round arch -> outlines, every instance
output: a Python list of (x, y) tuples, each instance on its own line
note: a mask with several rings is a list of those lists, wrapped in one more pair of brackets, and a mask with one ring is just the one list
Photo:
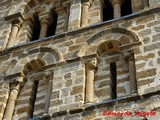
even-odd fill
[(96, 34), (92, 36), (85, 42), (84, 42), (82, 46), (79, 50), (77, 54), (80, 57), (91, 54), (96, 53), (97, 53), (98, 46), (103, 43), (110, 40), (114, 40), (119, 42), (119, 47), (122, 46), (128, 45), (134, 43), (138, 42), (139, 40), (137, 35), (131, 31), (126, 29), (117, 27), (118, 28), (113, 28), (101, 31)]

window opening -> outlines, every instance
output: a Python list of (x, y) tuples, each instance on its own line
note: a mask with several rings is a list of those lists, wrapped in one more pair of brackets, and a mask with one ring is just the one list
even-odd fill
[(117, 97), (117, 93), (116, 89), (117, 83), (117, 77), (116, 64), (117, 63), (114, 62), (110, 63), (110, 70), (111, 84), (111, 88), (112, 92), (111, 97), (112, 99), (116, 99)]
[(51, 10), (53, 11), (52, 14), (53, 12), (52, 17), (53, 21), (51, 25), (48, 27), (47, 36), (45, 37), (49, 37), (50, 36), (55, 35), (56, 31), (57, 23), (58, 15), (55, 11)]
[(40, 23), (38, 16), (37, 14), (35, 17), (35, 18), (33, 32), (31, 41), (34, 41), (39, 39), (40, 31), (41, 28)]
[(109, 0), (104, 0), (103, 14), (103, 21), (105, 21), (113, 19), (113, 8)]
[(36, 98), (36, 96), (38, 88), (39, 81), (34, 81), (34, 84), (32, 90), (33, 88), (33, 92), (31, 98), (31, 105), (30, 118), (32, 118), (33, 117), (34, 109)]
[(131, 0), (124, 0), (123, 4), (122, 2), (121, 11), (121, 15), (124, 16), (131, 14), (132, 14), (132, 11)]

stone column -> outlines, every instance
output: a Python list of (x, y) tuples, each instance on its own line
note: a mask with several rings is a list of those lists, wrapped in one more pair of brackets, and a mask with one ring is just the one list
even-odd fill
[(93, 1), (89, 0), (85, 0), (82, 5), (82, 12), (81, 21), (81, 25), (82, 27), (86, 27), (88, 24), (88, 17), (89, 7), (91, 6), (91, 2)]
[(85, 102), (88, 103), (92, 103), (94, 99), (94, 76), (97, 65), (97, 61), (98, 60), (94, 59), (92, 60), (87, 63), (86, 64), (86, 89)]
[(5, 18), (6, 21), (10, 21), (12, 24), (11, 32), (9, 37), (7, 47), (11, 47), (15, 45), (17, 34), (19, 30), (20, 26), (24, 19), (24, 18), (21, 13), (17, 13), (10, 15), (6, 17)]
[(127, 60), (129, 69), (129, 76), (130, 82), (131, 94), (136, 94), (137, 92), (137, 88), (136, 73), (135, 62), (134, 55), (133, 51), (130, 51), (123, 54), (123, 55), (126, 60)]
[(4, 96), (1, 100), (0, 98), (0, 103), (5, 105), (3, 106), (5, 107), (0, 107), (0, 120), (2, 120), (4, 113), (4, 112), (7, 102), (9, 95), (9, 84), (10, 83), (7, 82), (3, 83), (2, 90), (3, 91), (5, 91), (0, 95)]
[(20, 87), (23, 81), (23, 75), (22, 73), (19, 73), (15, 74), (5, 77), (6, 81), (10, 83), (10, 91), (8, 100), (6, 108), (4, 114), (3, 120), (12, 120), (12, 116), (14, 111), (15, 105), (16, 100), (19, 92)]
[(42, 13), (44, 14), (39, 14), (39, 18), (41, 26), (40, 34), (39, 38), (43, 38), (47, 36), (47, 32), (48, 28), (51, 18), (51, 17), (50, 13), (44, 13), (46, 14)]
[(15, 83), (13, 84), (12, 82), (10, 94), (8, 101), (7, 107), (4, 115), (4, 120), (12, 120), (12, 116), (14, 111), (15, 104), (18, 94), (20, 86), (20, 84), (19, 83)]
[(11, 47), (15, 44), (17, 35), (18, 32), (20, 27), (20, 23), (18, 22), (13, 22), (12, 25), (12, 27), (9, 39), (8, 42), (9, 40), (7, 47)]
[(111, 0), (111, 2), (113, 7), (114, 15), (114, 19), (122, 17), (121, 16), (121, 0)]

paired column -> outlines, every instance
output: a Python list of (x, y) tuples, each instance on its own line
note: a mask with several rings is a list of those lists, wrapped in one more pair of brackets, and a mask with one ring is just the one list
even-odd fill
[(11, 83), (10, 84), (10, 92), (7, 105), (6, 108), (3, 119), (6, 120), (12, 120), (12, 116), (14, 111), (16, 101), (19, 91), (21, 83), (19, 83), (23, 81), (23, 77), (21, 76), (22, 77), (17, 77), (16, 80)]
[(86, 91), (85, 102), (88, 103), (92, 103), (94, 99), (94, 78), (95, 72), (97, 65), (97, 59), (94, 59), (92, 60), (87, 63), (86, 64)]
[(124, 58), (128, 61), (129, 71), (130, 86), (131, 90), (131, 94), (136, 94), (137, 92), (137, 86), (136, 77), (136, 73), (135, 62), (134, 55), (133, 51), (128, 51), (130, 52), (127, 52), (123, 54)]
[(90, 6), (91, 6), (92, 0), (85, 0), (82, 5), (82, 13), (81, 20), (82, 24), (81, 22), (82, 25), (80, 26), (85, 27), (88, 25), (88, 14)]
[(39, 38), (43, 38), (47, 36), (47, 32), (48, 28), (51, 18), (51, 17), (50, 13), (45, 13), (45, 14), (44, 16), (44, 12), (42, 16), (42, 14), (39, 14), (39, 18), (41, 26), (40, 34)]
[(122, 1), (120, 0), (111, 0), (112, 6), (113, 6), (114, 14), (114, 19), (122, 17), (121, 16), (121, 7)]

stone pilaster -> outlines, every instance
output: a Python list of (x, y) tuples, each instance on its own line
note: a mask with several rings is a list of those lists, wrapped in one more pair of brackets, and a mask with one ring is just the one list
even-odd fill
[(70, 11), (69, 22), (68, 26), (68, 30), (70, 31), (80, 28), (81, 20), (81, 0), (73, 0), (73, 3), (71, 4)]
[(110, 0), (113, 7), (114, 15), (114, 20), (116, 18), (120, 18), (121, 16), (121, 7), (122, 1), (120, 0)]
[(44, 14), (39, 14), (39, 18), (41, 26), (40, 34), (39, 38), (42, 38), (46, 37), (48, 28), (49, 25), (51, 20), (51, 16), (50, 13), (42, 13)]
[(86, 63), (86, 87), (85, 102), (88, 103), (93, 103), (94, 97), (94, 78), (95, 72), (97, 65), (97, 59), (92, 59), (94, 60), (90, 60), (90, 61)]
[(20, 26), (23, 21), (24, 18), (23, 17), (21, 14), (22, 13), (18, 13), (5, 17), (6, 22), (7, 21), (10, 21), (12, 24), (11, 32), (9, 37), (7, 47), (11, 47), (15, 45), (16, 39)]
[(65, 27), (64, 31), (67, 32), (68, 30), (69, 19), (70, 11), (70, 4), (68, 4), (64, 7), (66, 14), (65, 23)]
[(81, 21), (81, 25), (82, 27), (86, 27), (88, 24), (88, 18), (89, 14), (88, 14), (90, 6), (91, 6), (92, 2), (92, 0), (84, 0), (82, 4), (82, 12)]
[(124, 59), (125, 58), (128, 63), (129, 70), (129, 74), (130, 84), (131, 94), (136, 94), (137, 92), (137, 86), (136, 75), (135, 62), (134, 55), (133, 51), (129, 51), (124, 53), (123, 54)]
[(48, 115), (49, 113), (50, 97), (51, 98), (52, 87), (53, 73), (52, 72), (48, 72), (46, 76), (45, 77), (48, 82), (48, 87), (47, 91), (46, 95), (47, 93), (45, 100), (46, 101), (45, 106), (44, 115)]

